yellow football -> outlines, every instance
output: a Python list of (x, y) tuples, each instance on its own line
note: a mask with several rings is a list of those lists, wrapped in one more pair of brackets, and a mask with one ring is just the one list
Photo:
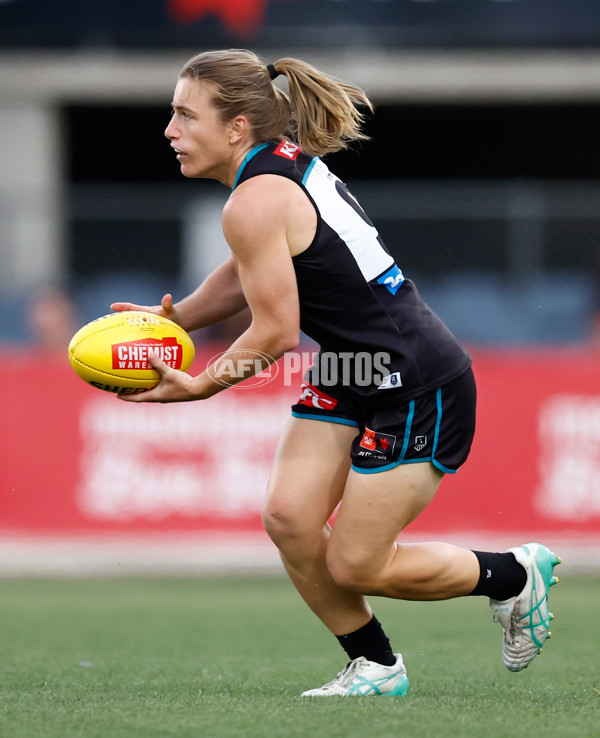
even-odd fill
[(192, 363), (195, 352), (194, 345), (188, 333), (173, 321), (152, 313), (138, 311), (114, 312), (84, 325), (73, 337), (68, 348), (69, 361), (77, 375), (87, 383), (99, 389), (115, 393), (130, 394), (154, 387), (158, 384), (160, 377), (149, 361), (149, 353), (155, 353), (170, 367), (186, 371)]

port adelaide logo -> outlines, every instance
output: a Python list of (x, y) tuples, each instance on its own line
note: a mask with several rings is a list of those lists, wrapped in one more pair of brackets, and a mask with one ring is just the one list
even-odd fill
[(427, 443), (427, 435), (416, 435), (414, 441), (414, 449), (418, 452), (422, 450), (426, 447)]

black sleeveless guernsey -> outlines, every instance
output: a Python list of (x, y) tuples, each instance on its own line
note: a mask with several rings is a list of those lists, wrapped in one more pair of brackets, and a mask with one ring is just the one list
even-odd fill
[(317, 211), (317, 228), (314, 240), (306, 250), (293, 258), (298, 287), (302, 331), (317, 342), (323, 352), (359, 354), (386, 352), (389, 356), (389, 375), (385, 392), (378, 392), (380, 385), (348, 387), (356, 398), (373, 402), (411, 399), (429, 390), (442, 386), (468, 370), (471, 358), (435, 313), (425, 304), (412, 281), (406, 278), (386, 248), (373, 224), (342, 181), (332, 174), (320, 158), (307, 154), (296, 144), (284, 140), (280, 143), (262, 143), (250, 151), (238, 171), (234, 187), (253, 177), (264, 174), (280, 175), (298, 183)]

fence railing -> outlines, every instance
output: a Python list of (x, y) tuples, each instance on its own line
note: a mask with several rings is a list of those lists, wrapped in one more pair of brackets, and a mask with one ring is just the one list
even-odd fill
[[(349, 182), (350, 189), (361, 202), (405, 274), (415, 280), (428, 301), (462, 339), (475, 342), (520, 342), (551, 343), (584, 341), (589, 334), (591, 319), (600, 302), (600, 181), (517, 181)], [(84, 320), (102, 313), (113, 299), (155, 301), (165, 289), (182, 292), (192, 289), (214, 265), (226, 257), (227, 247), (220, 233), (220, 212), (229, 192), (207, 181), (168, 185), (77, 185), (68, 190), (65, 206), (65, 286), (75, 296)], [(0, 292), (0, 300), (18, 311), (22, 296)], [(5, 321), (0, 321), (0, 338), (15, 337), (7, 334)]]

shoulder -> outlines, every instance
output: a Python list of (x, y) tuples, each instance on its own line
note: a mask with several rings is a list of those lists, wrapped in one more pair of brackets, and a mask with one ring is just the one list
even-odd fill
[(276, 174), (261, 174), (243, 182), (231, 194), (223, 210), (223, 227), (234, 227), (238, 222), (246, 225), (253, 224), (258, 227), (285, 221), (289, 215), (294, 209), (303, 205), (307, 198), (304, 192), (296, 183), (291, 180)]
[(264, 174), (252, 178), (239, 185), (230, 197), (223, 212), (222, 222), (224, 235), (232, 250), (239, 255), (247, 249), (253, 251), (267, 249), (271, 246), (286, 248), (292, 256), (296, 255), (306, 249), (314, 239), (318, 223), (317, 211), (312, 202), (302, 188), (296, 183), (284, 177), (271, 174)]

